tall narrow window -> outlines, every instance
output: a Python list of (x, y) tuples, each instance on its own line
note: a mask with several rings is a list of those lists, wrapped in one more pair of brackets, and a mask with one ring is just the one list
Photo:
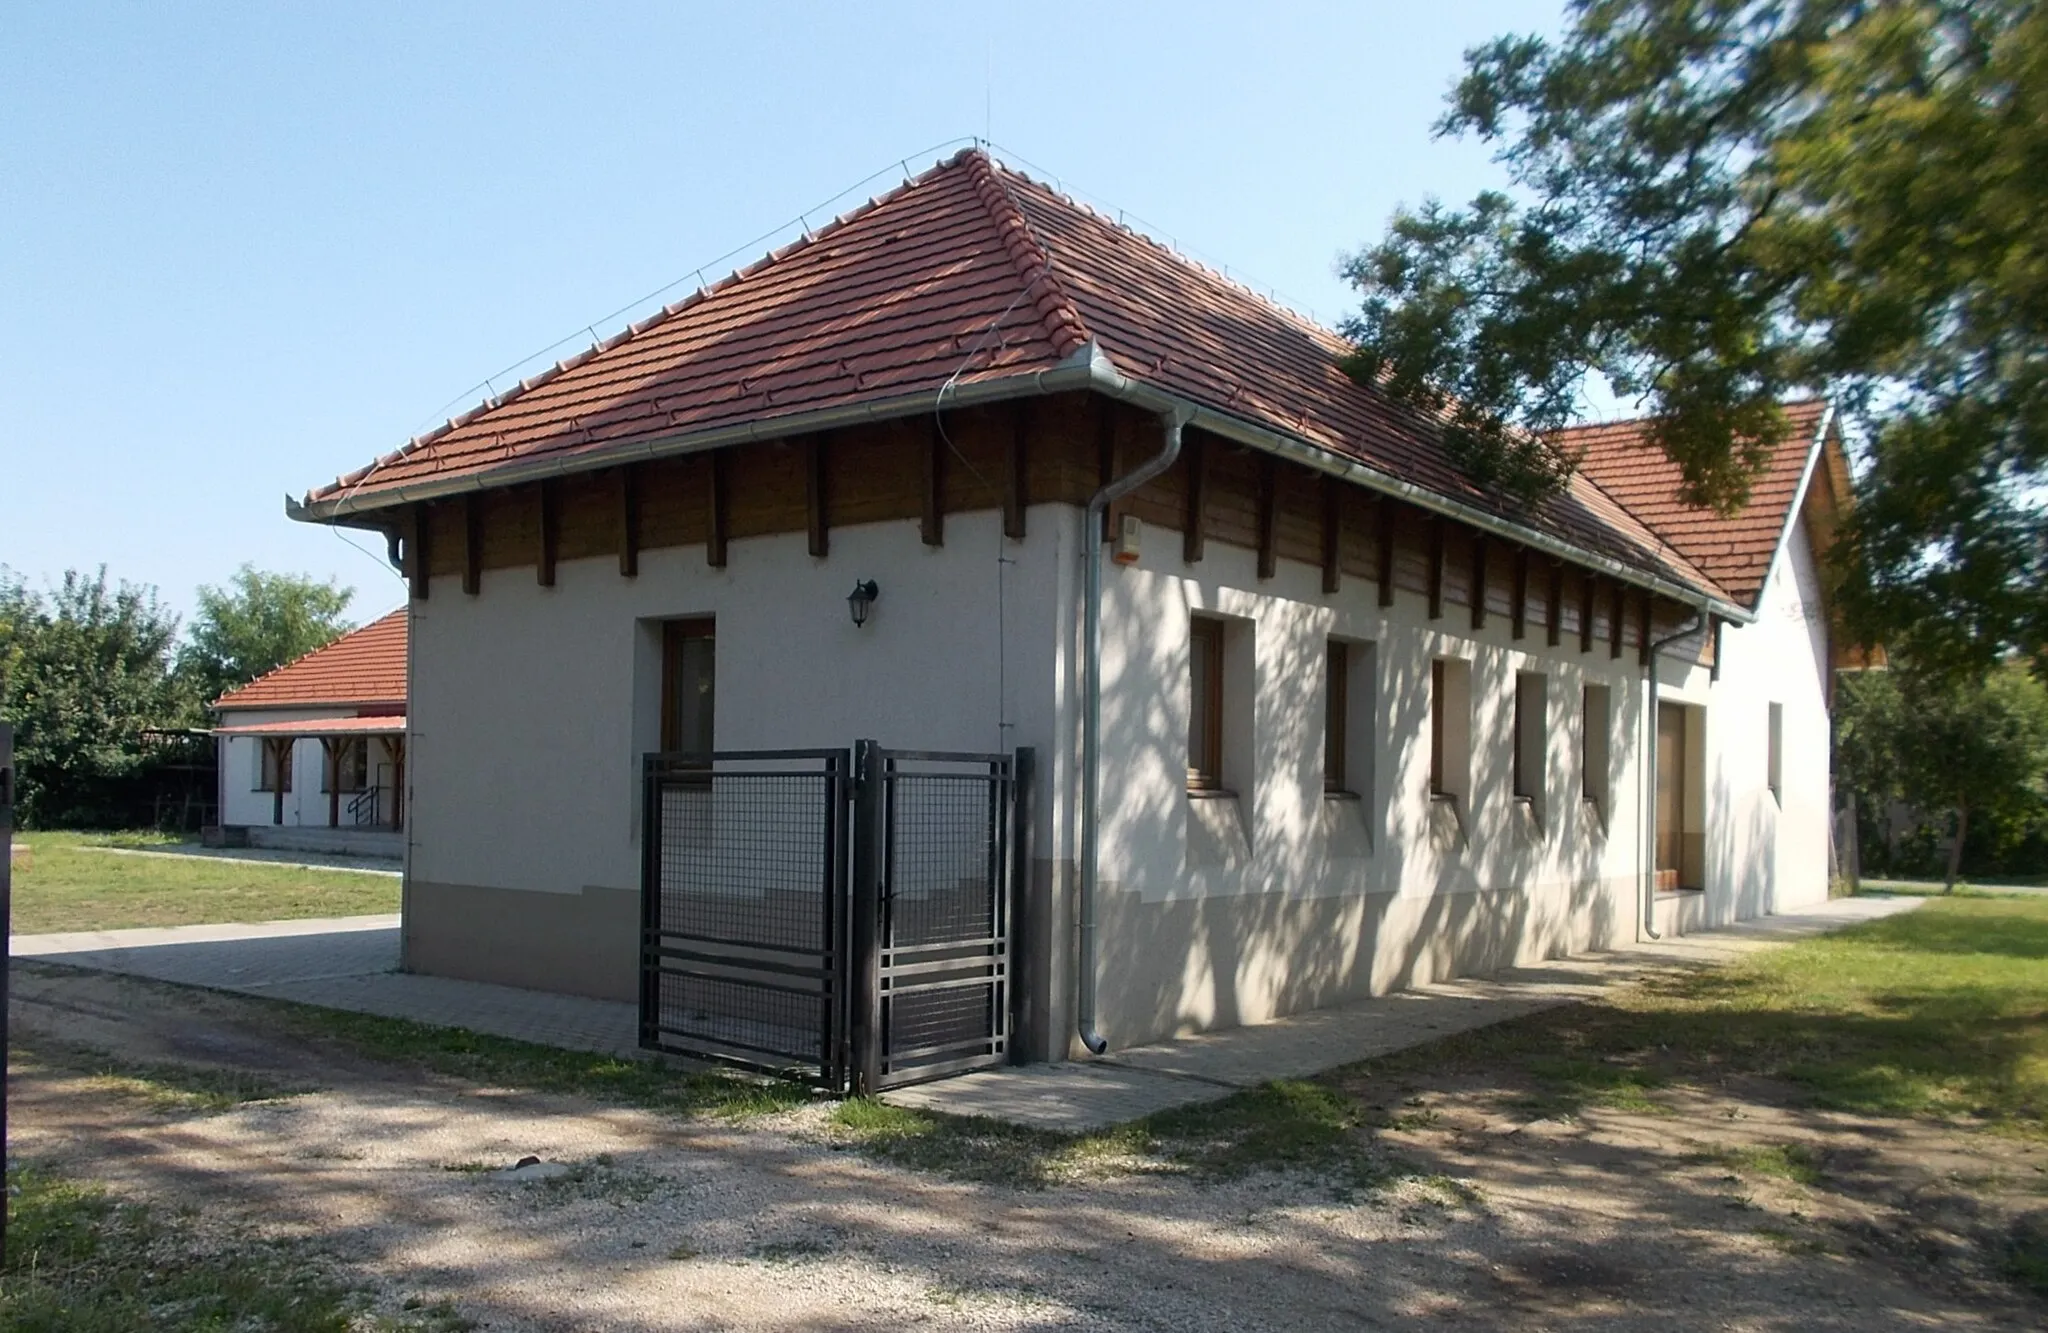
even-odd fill
[(1583, 689), (1580, 740), (1581, 795), (1584, 801), (1594, 806), (1603, 821), (1608, 813), (1608, 790), (1610, 766), (1610, 695), (1608, 686), (1588, 684)]
[(1449, 795), (1446, 784), (1447, 755), (1446, 751), (1447, 677), (1447, 664), (1444, 659), (1434, 659), (1431, 666), (1430, 720), (1431, 726), (1429, 791), (1433, 798)]
[(289, 738), (281, 740), (266, 737), (259, 739), (259, 769), (257, 790), (265, 792), (290, 792), (292, 788), (292, 763), (293, 743)]
[(1224, 626), (1218, 620), (1196, 617), (1190, 621), (1190, 705), (1188, 739), (1188, 789), (1211, 791), (1222, 789), (1222, 754)]
[(669, 753), (709, 754), (714, 749), (715, 655), (715, 626), (711, 618), (671, 621), (664, 626), (664, 652), (662, 718), (662, 750)]
[(1517, 674), (1514, 704), (1513, 763), (1513, 792), (1516, 797), (1540, 806), (1543, 793), (1547, 752), (1546, 679), (1542, 673), (1522, 672)]
[(1771, 793), (1782, 805), (1783, 704), (1773, 702), (1768, 705), (1767, 782)]
[(1326, 793), (1347, 793), (1352, 790), (1347, 784), (1347, 754), (1350, 662), (1349, 644), (1332, 639), (1326, 646), (1326, 695), (1324, 749), (1324, 789)]

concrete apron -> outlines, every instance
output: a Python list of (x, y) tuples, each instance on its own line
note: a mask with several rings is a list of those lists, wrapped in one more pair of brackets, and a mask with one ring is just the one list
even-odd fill
[(887, 1092), (880, 1099), (894, 1105), (962, 1116), (982, 1116), (1030, 1127), (1069, 1132), (1097, 1129), (1183, 1106), (1220, 1098), (1277, 1079), (1298, 1078), (1590, 997), (1611, 986), (1667, 966), (1724, 964), (1749, 952), (1910, 910), (1924, 899), (1871, 897), (1833, 900), (1805, 912), (1762, 918), (1701, 933), (1406, 990), (1369, 1000), (1303, 1013), (1262, 1025), (1233, 1028), (1122, 1050), (1091, 1060), (990, 1070)]

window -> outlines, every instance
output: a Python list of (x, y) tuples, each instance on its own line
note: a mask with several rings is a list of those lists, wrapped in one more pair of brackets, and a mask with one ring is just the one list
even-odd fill
[(324, 758), (321, 791), (329, 791), (327, 763), (331, 763), (334, 776), (333, 790), (346, 793), (359, 793), (367, 787), (368, 752), (367, 741), (365, 737), (344, 737), (325, 742), (332, 750)]
[(1604, 820), (1608, 810), (1610, 759), (1610, 691), (1608, 686), (1588, 684), (1583, 689), (1580, 740), (1581, 799), (1593, 805)]
[(1325, 681), (1326, 685), (1323, 784), (1326, 793), (1348, 793), (1352, 790), (1347, 784), (1348, 719), (1350, 659), (1350, 646), (1342, 641), (1330, 640), (1326, 647)]
[(1773, 701), (1768, 707), (1767, 782), (1771, 795), (1782, 804), (1783, 705)]
[(1188, 789), (1213, 792), (1222, 789), (1223, 746), (1224, 626), (1219, 620), (1197, 617), (1190, 621), (1190, 704), (1188, 742)]
[(1432, 661), (1430, 703), (1430, 797), (1455, 802), (1467, 800), (1470, 794), (1471, 701), (1471, 664), (1459, 658), (1439, 658)]
[(715, 626), (711, 618), (671, 621), (664, 626), (662, 720), (662, 751), (669, 753), (709, 754), (714, 749), (715, 651)]
[(266, 792), (288, 792), (292, 791), (291, 772), (292, 740), (260, 738), (258, 749), (258, 784), (256, 790)]
[(1431, 727), (1429, 791), (1433, 798), (1448, 795), (1446, 785), (1446, 740), (1445, 735), (1446, 709), (1446, 660), (1436, 659), (1432, 662), (1431, 685)]
[(1540, 809), (1544, 792), (1547, 751), (1547, 679), (1542, 673), (1521, 672), (1516, 675), (1513, 726), (1513, 793), (1517, 799), (1528, 801)]

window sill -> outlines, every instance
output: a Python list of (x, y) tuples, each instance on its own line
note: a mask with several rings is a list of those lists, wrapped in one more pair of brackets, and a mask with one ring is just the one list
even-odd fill
[(1332, 801), (1355, 802), (1362, 800), (1361, 794), (1353, 791), (1325, 789), (1323, 793), (1323, 799)]
[(1222, 799), (1235, 800), (1238, 794), (1234, 790), (1221, 788), (1197, 788), (1191, 787), (1186, 789), (1186, 794), (1189, 799), (1205, 800), (1214, 799)]

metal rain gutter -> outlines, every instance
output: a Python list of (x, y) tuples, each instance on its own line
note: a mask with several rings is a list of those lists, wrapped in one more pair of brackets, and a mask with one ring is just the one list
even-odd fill
[(1163, 442), (1160, 450), (1128, 473), (1109, 482), (1091, 496), (1084, 510), (1083, 711), (1080, 763), (1079, 842), (1079, 886), (1077, 906), (1077, 1033), (1090, 1054), (1102, 1055), (1108, 1047), (1096, 1026), (1096, 893), (1098, 874), (1098, 805), (1100, 782), (1102, 543), (1102, 516), (1109, 504), (1133, 492), (1171, 466), (1180, 452), (1185, 424), (1191, 414), (1177, 408), (1162, 414)]
[[(755, 421), (509, 465), (492, 471), (421, 480), (378, 491), (362, 502), (351, 494), (309, 503), (286, 498), (287, 515), (297, 521), (331, 522), (396, 506), (651, 459), (688, 455), (755, 440), (767, 440), (940, 410), (1090, 388), (1158, 415), (1183, 414), (1186, 424), (1405, 501), (1423, 509), (1687, 604), (1701, 603), (1699, 589), (1645, 571), (1434, 492), (1314, 444), (1213, 409), (1124, 375), (1096, 342), (1090, 340), (1057, 366), (1031, 373), (945, 386), (936, 397), (928, 391)], [(1754, 610), (1710, 595), (1705, 602), (1712, 614), (1737, 625), (1755, 622)]]
[(1650, 644), (1646, 669), (1647, 717), (1644, 775), (1639, 787), (1642, 810), (1639, 825), (1643, 837), (1640, 851), (1641, 925), (1646, 936), (1654, 941), (1663, 938), (1655, 926), (1655, 847), (1656, 825), (1655, 801), (1658, 736), (1657, 714), (1659, 681), (1658, 659), (1664, 649), (1702, 630), (1707, 623), (1707, 610), (1696, 610), (1690, 625)]

